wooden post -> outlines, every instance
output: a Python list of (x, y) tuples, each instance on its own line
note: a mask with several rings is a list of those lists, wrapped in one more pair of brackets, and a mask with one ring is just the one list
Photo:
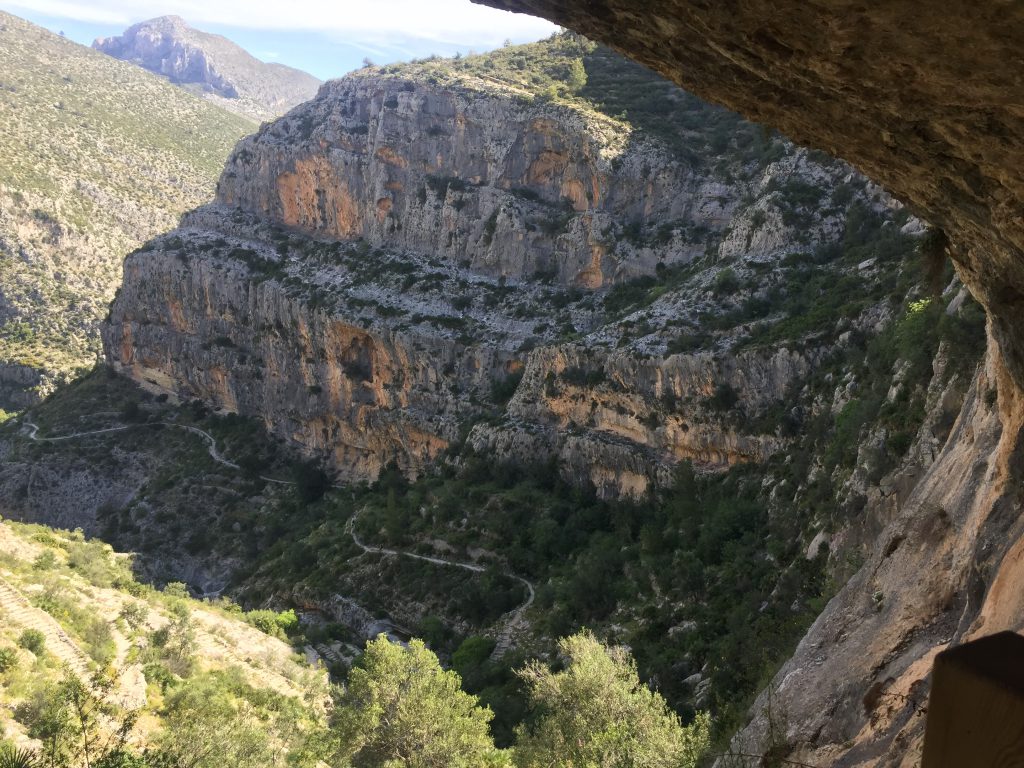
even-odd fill
[(1024, 637), (1011, 632), (1002, 632), (945, 651), (936, 656), (929, 699), (922, 768), (1024, 768)]

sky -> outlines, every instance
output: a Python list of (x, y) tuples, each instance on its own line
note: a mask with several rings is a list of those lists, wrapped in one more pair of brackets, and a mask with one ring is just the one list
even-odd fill
[(0, 0), (0, 8), (88, 46), (95, 38), (117, 35), (133, 23), (164, 15), (177, 14), (196, 28), (226, 36), (260, 59), (300, 68), (322, 79), (337, 77), (359, 67), (366, 57), (379, 65), (437, 54), (443, 56), (494, 49), (508, 39), (518, 44), (547, 37), (558, 28), (545, 20), (474, 5), (467, 0), (181, 0)]

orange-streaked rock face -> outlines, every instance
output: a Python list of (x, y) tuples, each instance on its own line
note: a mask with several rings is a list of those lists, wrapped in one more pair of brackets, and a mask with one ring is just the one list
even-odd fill
[(272, 433), (280, 435), (308, 453), (322, 457), (343, 479), (372, 480), (388, 461), (413, 474), (436, 456), (457, 436), (460, 422), (477, 410), (457, 394), (458, 388), (487, 390), (491, 380), (515, 365), (507, 357), (485, 350), (463, 348), (451, 340), (363, 329), (347, 318), (314, 310), (305, 300), (289, 296), (277, 282), (254, 282), (222, 263), (202, 262), (187, 268), (172, 254), (149, 253), (132, 257), (127, 269), (132, 278), (122, 291), (105, 335), (110, 362), (151, 390), (183, 399), (198, 398), (214, 407), (260, 418)]
[(338, 177), (333, 167), (321, 156), (295, 159), (294, 170), (285, 172), (277, 177), (276, 183), (282, 223), (298, 228), (330, 234), (339, 238), (350, 238), (358, 236), (362, 229), (360, 220), (361, 208), (353, 198), (344, 179)]
[[(595, 289), (693, 257), (691, 243), (639, 239), (618, 249), (625, 259), (596, 254), (596, 245), (619, 227), (653, 228), (671, 221), (674, 226), (724, 230), (741, 197), (701, 174), (662, 147), (635, 135), (627, 124), (564, 106), (519, 101), (504, 93), (409, 81), (401, 78), (358, 75), (325, 85), (318, 97), (241, 143), (226, 167), (218, 187), (218, 201), (319, 236), (343, 240), (364, 238), (373, 245), (430, 252), (488, 275), (526, 278), (538, 272), (553, 273), (562, 285)], [(650, 174), (651, 163), (658, 164), (658, 174)]]

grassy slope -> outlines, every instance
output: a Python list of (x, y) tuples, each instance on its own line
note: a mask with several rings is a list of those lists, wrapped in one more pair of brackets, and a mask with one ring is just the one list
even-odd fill
[[(224, 601), (211, 604), (188, 599), (173, 585), (162, 593), (133, 580), (129, 559), (97, 540), (85, 541), (80, 532), (60, 532), (40, 526), (1, 522), (0, 527), (0, 580), (22, 596), (20, 603), (0, 593), (0, 731), (0, 746), (5, 740), (37, 750), (47, 727), (45, 702), (55, 693), (65, 675), (60, 662), (66, 647), (77, 646), (84, 662), (79, 671), (85, 682), (92, 673), (110, 682), (112, 708), (100, 726), (101, 733), (133, 711), (137, 716), (129, 741), (138, 748), (162, 742), (166, 729), (186, 714), (176, 702), (198, 691), (226, 696), (236, 710), (259, 718), (261, 729), (286, 752), (296, 748), (318, 717), (314, 703), (326, 695), (325, 677), (295, 656), (289, 645), (246, 624), (237, 608)], [(45, 633), (42, 652), (29, 652), (22, 633), (33, 624)], [(60, 637), (46, 615), (55, 621), (66, 634)], [(283, 764), (282, 755), (265, 765)], [(35, 610), (25, 609), (25, 599)]]
[(180, 213), (210, 198), (223, 163), (235, 142), (255, 127), (254, 123), (192, 96), (141, 69), (76, 44), (8, 14), (0, 14), (0, 184), (0, 359), (63, 373), (89, 362), (100, 348), (96, 327), (119, 282), (123, 257), (144, 240), (174, 225)]

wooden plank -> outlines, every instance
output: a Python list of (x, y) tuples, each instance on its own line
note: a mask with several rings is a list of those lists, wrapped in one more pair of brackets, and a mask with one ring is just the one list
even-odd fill
[(1024, 638), (1012, 632), (1004, 632), (977, 640), (943, 652), (936, 657), (929, 700), (922, 768), (1024, 768)]

